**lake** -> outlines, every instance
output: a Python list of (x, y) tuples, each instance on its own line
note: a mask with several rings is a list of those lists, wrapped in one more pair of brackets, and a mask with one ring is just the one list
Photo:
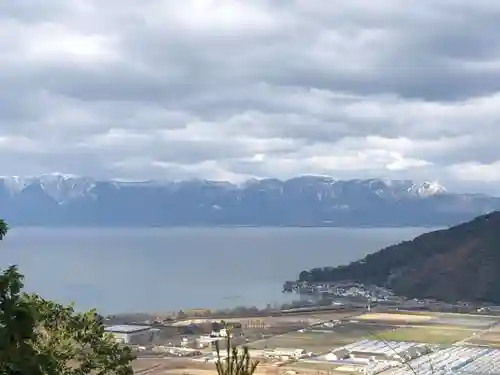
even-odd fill
[(191, 308), (219, 308), (245, 305), (263, 307), (267, 304), (281, 303), (290, 300), (291, 296), (282, 294), (281, 289), (283, 281), (296, 279), (301, 270), (318, 266), (333, 266), (348, 263), (388, 245), (412, 238), (433, 229), (424, 228), (356, 229), (322, 228), (192, 228), (110, 229), (69, 229), (13, 228), (1, 244), (0, 263), (3, 268), (9, 264), (18, 264), (22, 273), (26, 276), (26, 288), (61, 302), (75, 301), (77, 308), (97, 307), (102, 313), (158, 311), (167, 311)]

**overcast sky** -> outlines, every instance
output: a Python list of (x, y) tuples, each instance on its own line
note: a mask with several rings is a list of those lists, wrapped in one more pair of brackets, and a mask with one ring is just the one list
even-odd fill
[(334, 0), (17, 0), (0, 2), (0, 175), (28, 175), (55, 171), (99, 177), (139, 179), (177, 179), (197, 177), (210, 179), (239, 180), (252, 176), (284, 178), (302, 174), (327, 174), (339, 179), (372, 177), (426, 179), (440, 182), (451, 189), (500, 193), (500, 2), (496, 0)]

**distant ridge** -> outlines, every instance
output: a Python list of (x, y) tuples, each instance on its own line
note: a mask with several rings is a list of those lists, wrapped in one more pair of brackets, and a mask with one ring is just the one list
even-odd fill
[(417, 183), (409, 180), (361, 179), (344, 181), (325, 176), (301, 176), (283, 181), (276, 179), (253, 179), (238, 185), (222, 181), (193, 180), (170, 182), (148, 181), (101, 181), (93, 178), (55, 173), (30, 177), (6, 176), (0, 178), (0, 214), (13, 225), (67, 226), (314, 226), (373, 227), (404, 226), (443, 226), (455, 224), (500, 208), (500, 198), (476, 194), (453, 194), (441, 185), (431, 182)]
[(299, 280), (310, 282), (332, 282), (345, 280), (390, 287), (399, 295), (414, 298), (430, 298), (453, 302), (459, 301), (500, 303), (500, 212), (497, 211), (445, 230), (434, 231), (417, 237), (413, 240), (390, 246), (349, 265), (331, 268), (318, 268), (301, 272)]

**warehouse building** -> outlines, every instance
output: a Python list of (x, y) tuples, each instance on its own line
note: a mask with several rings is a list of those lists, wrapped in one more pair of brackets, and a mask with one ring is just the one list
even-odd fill
[(325, 356), (325, 359), (328, 361), (337, 361), (347, 359), (349, 359), (350, 354), (349, 350), (348, 350), (344, 348), (340, 348), (338, 349), (333, 351)]
[(126, 344), (139, 345), (145, 345), (151, 343), (153, 339), (153, 333), (150, 326), (130, 325), (114, 325), (114, 326), (105, 327), (105, 331), (113, 335), (116, 341), (122, 343)]
[(367, 339), (348, 345), (342, 348), (349, 351), (349, 356), (351, 359), (364, 360), (378, 360), (376, 361), (392, 360), (402, 362), (414, 359), (426, 354), (430, 351), (428, 345), (420, 343), (388, 341), (368, 340)]

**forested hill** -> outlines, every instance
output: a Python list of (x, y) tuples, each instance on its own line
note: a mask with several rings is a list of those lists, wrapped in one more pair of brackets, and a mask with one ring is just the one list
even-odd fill
[(391, 287), (397, 294), (413, 298), (434, 298), (446, 301), (457, 301), (457, 300), (500, 303), (500, 212), (498, 211), (480, 216), (469, 222), (446, 229), (427, 233), (412, 240), (388, 247), (346, 266), (319, 268), (301, 272), (299, 281), (317, 282), (350, 281)]

